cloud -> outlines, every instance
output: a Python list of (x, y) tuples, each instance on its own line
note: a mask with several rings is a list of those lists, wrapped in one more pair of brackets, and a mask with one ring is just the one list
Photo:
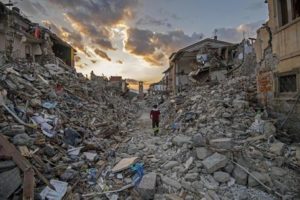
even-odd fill
[(167, 63), (167, 59), (173, 51), (177, 51), (181, 48), (199, 41), (203, 38), (203, 34), (194, 33), (190, 36), (179, 30), (175, 31), (171, 31), (166, 33), (155, 33), (149, 30), (144, 30), (136, 28), (131, 28), (127, 30), (128, 39), (125, 44), (125, 49), (131, 53), (140, 56), (142, 56), (144, 60), (153, 65), (157, 66), (161, 66)]
[(99, 49), (95, 49), (94, 52), (99, 56), (102, 58), (108, 60), (106, 61), (111, 61), (111, 59), (107, 54), (107, 53)]
[(242, 24), (237, 27), (233, 28), (219, 28), (215, 30), (217, 30), (217, 34), (219, 38), (219, 39), (235, 43), (240, 42), (243, 38), (245, 32), (245, 37), (256, 37), (256, 32), (259, 27), (264, 23), (263, 19), (262, 21), (259, 21), (247, 24)]
[(138, 5), (139, 0), (91, 0), (71, 0), (49, 0), (49, 2), (58, 7), (64, 10), (65, 19), (69, 22), (73, 29), (79, 32), (85, 37), (85, 42), (92, 46), (92, 47), (104, 50), (116, 50), (111, 41), (114, 34), (112, 29), (113, 27), (126, 22), (128, 19), (132, 19), (135, 13), (134, 8)]
[(117, 60), (116, 63), (121, 64), (123, 64), (123, 61), (121, 60)]
[(157, 19), (147, 15), (143, 18), (139, 19), (136, 23), (136, 25), (148, 26), (152, 26), (163, 27), (172, 28), (172, 25), (169, 21), (168, 23), (168, 19)]
[(94, 64), (98, 63), (97, 62), (97, 60), (89, 60)]

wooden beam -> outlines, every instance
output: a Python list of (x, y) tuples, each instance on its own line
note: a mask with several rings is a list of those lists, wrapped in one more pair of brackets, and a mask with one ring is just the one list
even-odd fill
[(32, 166), (29, 161), (22, 156), (20, 152), (16, 149), (14, 145), (12, 144), (0, 133), (0, 155), (3, 156), (12, 158), (12, 159), (22, 171), (24, 173), (23, 188), (23, 200), (33, 200), (34, 198), (34, 186), (35, 188), (34, 172)]

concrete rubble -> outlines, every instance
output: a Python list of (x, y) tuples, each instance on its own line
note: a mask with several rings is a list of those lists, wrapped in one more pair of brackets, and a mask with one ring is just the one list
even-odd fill
[[(133, 120), (137, 113), (138, 106), (121, 96), (119, 92), (111, 87), (107, 89), (107, 78), (93, 75), (90, 80), (78, 73), (72, 68), (64, 65), (42, 65), (23, 62), (9, 62), (0, 66), (0, 153), (1, 157), (0, 164), (0, 198), (12, 198), (17, 199), (22, 196), (22, 188), (25, 192), (26, 183), (21, 178), (26, 176), (19, 169), (23, 164), (17, 154), (28, 161), (28, 167), (33, 170), (36, 178), (34, 189), (30, 186), (35, 198), (47, 198), (47, 195), (55, 195), (56, 199), (71, 198), (75, 195), (87, 193), (94, 191), (92, 185), (96, 184), (96, 180), (100, 177), (108, 162), (110, 166), (116, 165), (115, 154), (122, 137), (133, 127)], [(66, 190), (61, 193), (53, 194), (53, 190), (56, 186), (51, 184), (50, 180), (59, 185), (63, 184)], [(6, 144), (14, 146), (20, 154), (7, 151)], [(50, 186), (51, 193), (45, 186)], [(121, 117), (122, 122), (118, 121)]]
[[(160, 104), (163, 124), (165, 129), (159, 141), (141, 139), (137, 140), (146, 145), (143, 154), (145, 158), (148, 153), (157, 159), (148, 160), (148, 166), (156, 173), (161, 174), (162, 182), (157, 187), (157, 192), (163, 196), (155, 199), (288, 199), (299, 199), (300, 176), (299, 172), (300, 166), (300, 161), (297, 157), (297, 144), (285, 143), (281, 140), (284, 130), (276, 129), (276, 119), (269, 118), (268, 114), (259, 107), (254, 98), (256, 94), (255, 76), (241, 76), (241, 75), (218, 84), (205, 84), (194, 86), (192, 90), (186, 90)], [(194, 160), (187, 170), (184, 166), (191, 156)], [(150, 152), (148, 146), (156, 145), (155, 151)], [(151, 98), (147, 102), (151, 105)], [(177, 197), (170, 198), (170, 194)]]
[[(32, 66), (24, 63), (7, 63), (1, 66), (1, 101), (0, 146), (2, 140), (7, 140), (28, 162), (36, 178), (34, 190), (35, 195), (42, 199), (53, 196), (57, 199), (74, 199), (103, 197), (109, 199), (268, 199), (299, 199), (299, 146), (283, 143), (278, 136), (282, 130), (276, 129), (276, 119), (270, 119), (265, 112), (260, 112), (252, 98), (256, 90), (253, 77), (239, 76), (216, 85), (199, 85), (191, 91), (186, 91), (175, 97), (167, 100), (160, 106), (164, 128), (158, 136), (153, 136), (151, 129), (147, 127), (151, 124), (141, 125), (136, 121), (138, 106), (121, 97), (118, 92), (106, 88), (106, 78), (94, 76), (89, 80), (68, 67), (56, 66), (60, 73), (55, 73), (45, 66), (36, 64)], [(7, 185), (8, 189), (0, 193), (7, 197), (20, 197), (22, 190), (23, 167), (17, 159), (1, 159), (0, 164), (0, 176), (16, 180), (13, 184)], [(10, 174), (11, 170), (18, 170), (18, 173)], [(5, 154), (5, 149), (1, 148), (0, 153)]]
[[(163, 92), (157, 96), (149, 96), (146, 101), (132, 101), (126, 98), (126, 84), (121, 77), (111, 77), (110, 81), (105, 76), (97, 76), (92, 72), (90, 78), (76, 72), (73, 59), (73, 48), (64, 42), (62, 44), (72, 51), (68, 58), (69, 64), (61, 60), (67, 56), (58, 57), (53, 51), (50, 56), (45, 53), (30, 61), (22, 57), (14, 58), (8, 48), (6, 54), (0, 53), (0, 199), (51, 199), (56, 200), (67, 199), (152, 200), (247, 200), (300, 199), (300, 146), (291, 140), (275, 118), (271, 118), (268, 112), (258, 104), (255, 71), (255, 54), (252, 48), (252, 40), (245, 40), (237, 45), (213, 39), (206, 39), (198, 43), (200, 49), (192, 52), (200, 65), (187, 74), (179, 73), (173, 75), (178, 78), (184, 76), (190, 82), (173, 91), (173, 96), (165, 96)], [(154, 136), (150, 127), (148, 107), (157, 103), (161, 112), (161, 129), (159, 134)], [(172, 67), (165, 74), (176, 72), (175, 64), (185, 52), (181, 50), (170, 56)], [(36, 32), (41, 29), (54, 41), (59, 40), (51, 31), (41, 27), (35, 27)], [(144, 96), (141, 81), (139, 85), (140, 97)], [(168, 76), (175, 84), (173, 89), (177, 87), (176, 78)], [(48, 48), (53, 48), (47, 41), (43, 41)], [(214, 47), (207, 49), (207, 43), (212, 43)], [(33, 59), (37, 55), (30, 55)]]

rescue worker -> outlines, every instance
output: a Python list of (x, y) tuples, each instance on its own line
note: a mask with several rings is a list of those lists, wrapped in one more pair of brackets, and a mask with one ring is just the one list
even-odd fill
[(154, 105), (153, 108), (150, 113), (150, 117), (152, 120), (152, 126), (154, 133), (155, 136), (159, 131), (159, 120), (160, 112), (157, 105)]

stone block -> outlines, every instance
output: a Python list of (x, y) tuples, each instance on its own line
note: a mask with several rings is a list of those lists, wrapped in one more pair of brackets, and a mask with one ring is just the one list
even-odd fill
[(212, 147), (219, 149), (231, 149), (232, 147), (232, 139), (230, 138), (221, 138), (217, 139), (210, 140), (210, 142), (209, 142)]
[(233, 171), (233, 176), (235, 179), (237, 183), (238, 184), (243, 185), (247, 185), (247, 182), (248, 174), (240, 168), (241, 167), (236, 166)]
[(229, 181), (230, 179), (230, 175), (227, 173), (220, 171), (216, 172), (215, 172), (213, 176), (215, 180), (221, 183), (224, 183)]
[(179, 165), (180, 164), (176, 161), (170, 161), (164, 165), (163, 168), (167, 170), (172, 169), (174, 167)]
[(162, 178), (162, 182), (165, 184), (175, 188), (179, 190), (179, 188), (180, 190), (182, 186), (181, 185), (178, 181), (172, 179), (165, 176), (160, 177)]
[(282, 155), (283, 153), (284, 143), (278, 142), (274, 143), (273, 143), (270, 148), (270, 151), (275, 154), (278, 155)]
[(227, 157), (221, 154), (217, 153), (216, 153), (211, 156), (207, 158), (202, 162), (204, 166), (208, 173), (212, 173), (226, 166), (228, 161)]
[(174, 145), (181, 146), (184, 144), (188, 144), (192, 143), (192, 139), (193, 138), (189, 137), (183, 135), (179, 135), (175, 137), (174, 137), (172, 141)]
[(153, 199), (156, 191), (156, 184), (157, 174), (155, 173), (151, 173), (144, 175), (141, 181), (137, 187), (137, 191), (143, 199), (148, 200)]
[(196, 151), (196, 155), (198, 159), (202, 160), (206, 158), (211, 155), (211, 153), (208, 149), (204, 147), (199, 147), (201, 148), (197, 148)]
[[(260, 181), (265, 184), (270, 182), (271, 179), (270, 178), (268, 174), (264, 173), (255, 172), (251, 172), (252, 175), (254, 176)], [(248, 176), (248, 186), (250, 187), (254, 187), (260, 185), (252, 176)]]

